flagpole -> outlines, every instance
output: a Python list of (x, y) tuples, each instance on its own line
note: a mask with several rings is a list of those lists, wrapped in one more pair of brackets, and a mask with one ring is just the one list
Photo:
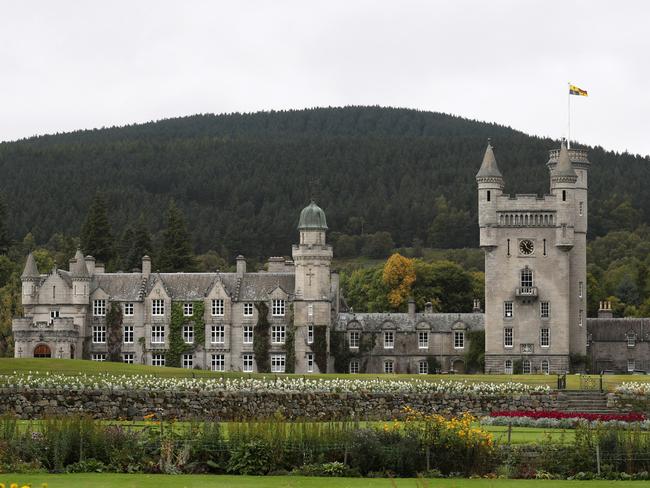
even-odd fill
[(570, 148), (571, 134), (571, 106), (570, 102), (571, 98), (570, 85), (570, 81), (568, 84), (569, 86), (569, 90), (567, 91), (568, 101), (568, 131), (567, 144), (567, 148)]

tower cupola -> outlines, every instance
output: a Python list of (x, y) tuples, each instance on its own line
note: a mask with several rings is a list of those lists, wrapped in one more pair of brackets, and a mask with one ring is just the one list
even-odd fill
[(299, 220), (298, 229), (299, 231), (308, 230), (327, 230), (328, 228), (324, 211), (312, 200), (308, 206), (301, 211)]

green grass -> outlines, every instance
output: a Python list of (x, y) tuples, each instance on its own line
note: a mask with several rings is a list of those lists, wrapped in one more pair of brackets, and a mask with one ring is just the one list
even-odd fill
[(197, 475), (153, 475), (131, 474), (0, 474), (0, 481), (8, 487), (10, 483), (18, 483), (20, 487), (30, 482), (33, 488), (40, 488), (46, 482), (49, 488), (206, 488), (381, 488), (415, 488), (419, 487), (430, 488), (537, 488), (573, 487), (604, 488), (613, 485), (617, 487), (640, 487), (644, 483), (617, 481), (589, 481), (498, 480), (480, 479), (473, 480), (465, 479), (432, 479), (426, 480), (402, 479), (325, 478), (284, 476), (272, 477)]
[[(150, 374), (168, 377), (263, 377), (286, 376), (290, 375), (255, 374), (249, 373), (218, 373), (202, 370), (190, 370), (178, 368), (160, 367), (119, 363), (85, 361), (79, 360), (22, 358), (0, 358), (0, 374), (10, 374), (15, 371), (20, 372), (31, 371), (38, 374), (49, 372), (72, 374), (90, 374), (107, 373), (133, 375), (138, 374)], [(497, 383), (511, 381), (533, 384), (545, 384), (553, 388), (557, 386), (557, 377), (553, 375), (486, 375), (480, 374), (468, 375), (433, 375), (399, 374), (395, 375), (375, 374), (314, 374), (307, 377), (327, 379), (336, 378), (361, 379), (376, 379), (425, 380), (429, 381), (444, 380), (463, 380), (475, 382), (492, 382)], [(614, 375), (603, 376), (605, 389), (611, 390), (624, 381), (633, 381), (646, 382), (650, 381), (650, 376)], [(580, 389), (580, 377), (576, 375), (567, 375), (567, 389)], [(595, 380), (598, 385), (598, 376), (592, 376)]]

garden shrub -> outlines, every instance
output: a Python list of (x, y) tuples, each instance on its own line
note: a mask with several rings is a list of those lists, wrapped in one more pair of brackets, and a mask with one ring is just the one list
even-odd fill
[(230, 458), (227, 465), (227, 471), (230, 473), (246, 475), (265, 475), (275, 468), (271, 453), (271, 446), (266, 442), (259, 440), (253, 440), (240, 444), (230, 453)]

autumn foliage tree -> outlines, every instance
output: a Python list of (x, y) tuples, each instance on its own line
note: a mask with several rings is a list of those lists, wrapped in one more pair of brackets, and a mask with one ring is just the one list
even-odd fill
[(384, 267), (382, 278), (384, 284), (389, 287), (388, 300), (392, 308), (397, 309), (406, 301), (412, 290), (412, 287), (416, 280), (416, 273), (413, 259), (407, 258), (398, 253), (394, 253), (387, 261)]

